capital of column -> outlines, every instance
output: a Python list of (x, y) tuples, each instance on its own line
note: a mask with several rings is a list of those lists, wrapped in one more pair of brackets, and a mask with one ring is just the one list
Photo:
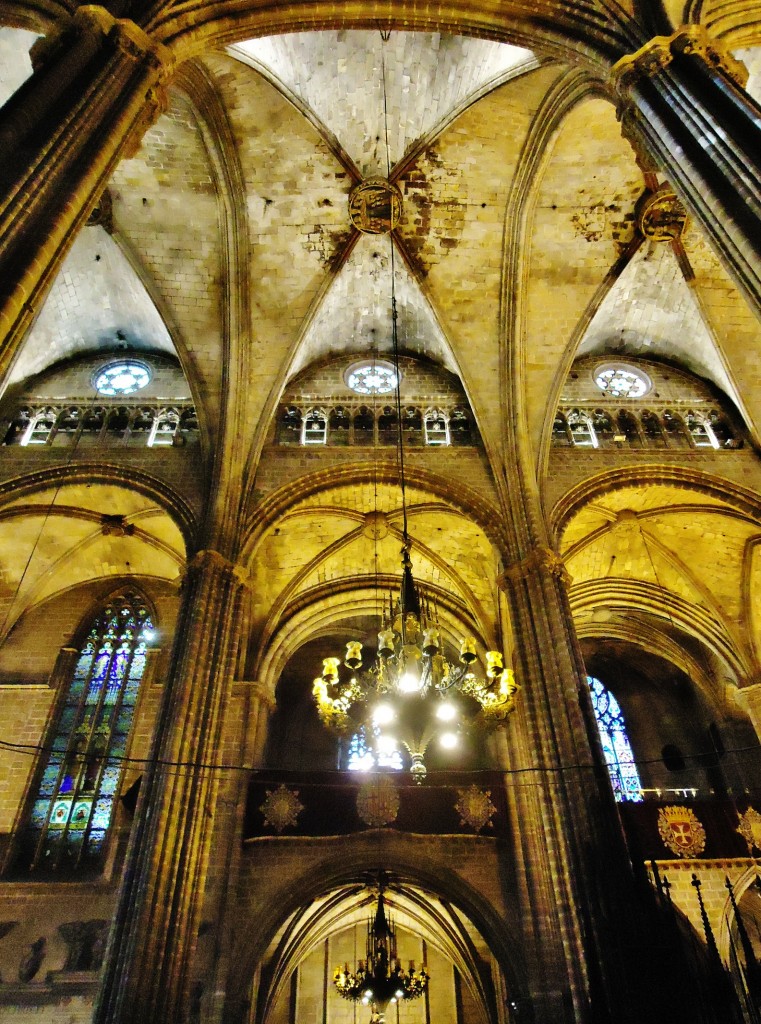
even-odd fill
[(233, 685), (235, 690), (241, 692), (248, 691), (261, 707), (265, 708), (270, 712), (274, 710), (276, 706), (276, 701), (269, 688), (264, 684), (257, 680), (236, 680)]
[(611, 82), (618, 95), (625, 99), (633, 86), (639, 79), (658, 76), (680, 53), (701, 56), (705, 63), (716, 70), (720, 70), (742, 88), (747, 85), (748, 71), (744, 64), (736, 59), (715, 40), (709, 36), (703, 25), (683, 25), (670, 36), (655, 36), (634, 53), (622, 57), (611, 69)]
[(557, 578), (566, 586), (570, 585), (572, 578), (565, 566), (563, 559), (552, 549), (544, 546), (537, 546), (528, 556), (507, 566), (498, 579), (499, 589), (506, 590), (510, 584), (527, 578), (536, 573), (541, 573)]
[(198, 572), (213, 571), (220, 573), (228, 573), (236, 577), (242, 586), (250, 586), (251, 581), (248, 571), (242, 566), (229, 560), (219, 552), (213, 549), (202, 549), (194, 554), (187, 566), (187, 572), (193, 571)]
[(159, 82), (163, 83), (171, 74), (176, 64), (173, 52), (163, 44), (156, 41), (133, 21), (126, 19), (117, 19), (101, 5), (82, 5), (76, 9), (71, 19), (57, 30), (37, 40), (29, 53), (35, 70), (43, 65), (57, 50), (72, 27), (79, 36), (100, 39), (111, 37), (125, 54), (137, 61), (145, 59), (159, 71)]
[(163, 44), (156, 41), (133, 21), (126, 19), (117, 19), (103, 7), (98, 5), (84, 5), (77, 8), (73, 17), (73, 23), (83, 32), (88, 32), (105, 37), (112, 37), (122, 51), (129, 56), (136, 60), (146, 59), (158, 69), (160, 80), (165, 80), (174, 69), (175, 59), (171, 50)]

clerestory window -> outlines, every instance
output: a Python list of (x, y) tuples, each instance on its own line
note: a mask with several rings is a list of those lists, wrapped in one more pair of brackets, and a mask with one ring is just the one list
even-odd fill
[(95, 616), (80, 649), (48, 743), (42, 772), (21, 841), (20, 857), (31, 869), (50, 870), (97, 866), (101, 860), (119, 786), (140, 684), (144, 671), (147, 647), (153, 637), (153, 625), (145, 602), (132, 591), (115, 596)]

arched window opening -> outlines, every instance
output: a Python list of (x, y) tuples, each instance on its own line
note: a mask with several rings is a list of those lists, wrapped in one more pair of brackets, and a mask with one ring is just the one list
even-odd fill
[(601, 409), (596, 409), (591, 419), (593, 435), (597, 438), (598, 445), (607, 445), (613, 438), (615, 433), (613, 421), (608, 413)]
[(588, 416), (577, 409), (573, 409), (569, 414), (567, 418), (567, 422), (570, 430), (574, 446), (598, 448), (599, 445), (592, 422)]
[(113, 410), (108, 414), (107, 425), (107, 433), (120, 436), (124, 436), (130, 424), (130, 409), (125, 407), (120, 407)]
[(378, 439), (380, 444), (385, 445), (393, 445), (397, 443), (397, 415), (395, 409), (389, 406), (385, 406), (382, 410), (378, 418)]
[(686, 760), (680, 748), (672, 742), (663, 746), (661, 753), (663, 764), (669, 772), (680, 772), (686, 770)]
[(332, 445), (344, 446), (349, 444), (350, 421), (350, 415), (348, 410), (342, 406), (337, 406), (330, 412), (329, 423), (330, 441)]
[(722, 448), (737, 448), (741, 447), (741, 443), (737, 438), (726, 417), (720, 411), (713, 409), (709, 414), (709, 421), (715, 435)]
[(57, 416), (57, 410), (50, 408), (38, 412), (30, 422), (21, 441), (21, 445), (43, 445), (48, 443), (54, 428)]
[(327, 418), (324, 412), (319, 409), (311, 409), (306, 414), (303, 421), (302, 442), (305, 445), (325, 445), (327, 442)]
[(610, 777), (616, 801), (642, 802), (643, 798), (642, 788), (631, 745), (628, 738), (623, 714), (615, 697), (596, 677), (588, 676), (593, 708), (603, 751)]
[(361, 406), (355, 415), (354, 420), (354, 443), (360, 445), (372, 445), (374, 441), (374, 429), (375, 423), (373, 412), (366, 406)]
[(686, 419), (687, 428), (696, 447), (701, 448), (712, 448), (716, 449), (720, 447), (719, 442), (708, 419), (698, 416), (691, 410), (687, 412)]
[(410, 446), (417, 446), (421, 444), (423, 433), (423, 423), (421, 411), (415, 407), (411, 406), (404, 409), (402, 422), (404, 434), (404, 444)]
[(302, 415), (300, 410), (294, 406), (287, 406), (281, 410), (278, 425), (278, 442), (282, 444), (298, 444), (301, 442), (302, 420)]
[(159, 446), (170, 446), (174, 444), (179, 425), (179, 413), (174, 409), (161, 409), (154, 418), (147, 444), (152, 447)]
[(640, 432), (639, 424), (636, 417), (630, 412), (626, 410), (620, 410), (617, 417), (618, 436), (623, 437), (627, 444), (634, 447), (642, 447), (642, 438)]
[[(368, 742), (366, 727), (362, 726), (349, 740), (346, 762), (347, 769), (351, 771), (370, 771), (378, 769), (402, 770), (404, 766), (402, 755), (396, 744), (385, 749), (373, 748)], [(380, 737), (380, 729), (376, 727), (374, 731), (374, 739)]]
[(53, 870), (98, 865), (102, 856), (121, 777), (123, 761), (145, 664), (147, 646), (153, 636), (153, 625), (144, 601), (134, 593), (125, 593), (111, 600), (97, 616), (82, 646), (49, 742), (47, 756), (21, 842), (21, 855), (32, 869)]
[(471, 422), (470, 417), (467, 411), (461, 407), (457, 407), (451, 411), (449, 420), (450, 438), (453, 446), (459, 446), (470, 445), (472, 441)]
[(426, 412), (424, 421), (425, 431), (425, 439), (426, 445), (433, 446), (448, 446), (450, 442), (448, 420), (444, 413), (437, 409), (433, 409)]
[(686, 432), (684, 423), (679, 415), (669, 410), (664, 410), (663, 415), (663, 421), (666, 432), (669, 445), (677, 447), (689, 447), (689, 442)]
[(659, 419), (656, 414), (648, 410), (643, 410), (640, 417), (646, 441), (649, 446), (656, 446), (663, 443), (663, 430)]
[(572, 444), (570, 433), (565, 416), (562, 412), (558, 411), (553, 422), (552, 435), (552, 442), (556, 445), (567, 446)]

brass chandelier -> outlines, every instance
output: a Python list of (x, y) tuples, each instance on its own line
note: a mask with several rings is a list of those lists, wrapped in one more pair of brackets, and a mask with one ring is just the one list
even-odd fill
[(325, 725), (344, 737), (362, 728), (373, 766), (390, 765), (400, 743), (411, 757), (410, 773), (418, 784), (426, 777), (425, 753), (434, 737), (444, 749), (453, 750), (459, 745), (459, 736), (472, 722), (488, 729), (498, 727), (514, 709), (517, 686), (511, 669), (505, 669), (501, 652), (486, 650), (484, 666), (479, 662), (476, 640), (470, 635), (461, 640), (458, 664), (449, 660), (444, 649), (439, 624), (429, 605), (421, 601), (411, 572), (410, 541), (406, 534), (402, 555), (402, 578), (398, 600), (384, 613), (376, 653), (367, 667), (363, 667), (362, 643), (356, 640), (347, 641), (345, 658), (332, 657), (324, 658), (322, 675), (314, 680), (313, 690), (320, 718)]
[(413, 578), (410, 554), (412, 544), (408, 533), (396, 307), (392, 239), (391, 244), (391, 314), (397, 414), (397, 455), (403, 524), (402, 571), (398, 599), (392, 597), (382, 616), (375, 655), (364, 665), (361, 641), (348, 640), (344, 656), (324, 658), (322, 674), (314, 680), (313, 691), (320, 719), (327, 727), (345, 737), (361, 731), (367, 755), (367, 767), (402, 767), (399, 743), (409, 752), (411, 774), (418, 784), (426, 777), (425, 752), (436, 736), (440, 746), (451, 751), (459, 745), (459, 736), (472, 722), (491, 729), (500, 725), (514, 709), (517, 686), (511, 669), (505, 668), (502, 653), (492, 650), (485, 651), (485, 664), (480, 661), (475, 637), (467, 636), (460, 641), (458, 662), (449, 659), (443, 644), (437, 609), (421, 598)]
[[(409, 752), (411, 774), (418, 784), (426, 777), (425, 752), (435, 736), (444, 750), (457, 748), (460, 734), (473, 722), (491, 728), (499, 726), (514, 709), (517, 686), (499, 651), (485, 651), (485, 665), (479, 662), (476, 640), (470, 635), (460, 641), (459, 661), (450, 661), (444, 648), (436, 608), (421, 599), (413, 578), (410, 554), (412, 544), (408, 533), (395, 280), (393, 222), (389, 222), (391, 289), (391, 328), (394, 370), (397, 434), (397, 456), (403, 525), (402, 574), (398, 598), (384, 610), (375, 655), (363, 666), (362, 642), (348, 640), (344, 656), (324, 658), (322, 674), (314, 680), (313, 691), (319, 716), (326, 726), (344, 736), (359, 734), (363, 739), (368, 763), (362, 767), (402, 767), (399, 743)], [(383, 66), (384, 114), (387, 120), (384, 62)], [(388, 171), (390, 165), (386, 130)]]
[(371, 1024), (381, 1024), (385, 1019), (385, 1012), (389, 1004), (416, 999), (423, 995), (428, 986), (429, 976), (424, 963), (418, 971), (411, 960), (408, 969), (404, 969), (397, 954), (396, 935), (392, 922), (386, 917), (384, 895), (384, 879), (382, 875), (379, 882), (379, 894), (375, 913), (368, 922), (366, 958), (358, 960), (355, 971), (351, 970), (348, 963), (336, 968), (334, 972), (334, 984), (339, 994), (344, 998), (371, 1007)]

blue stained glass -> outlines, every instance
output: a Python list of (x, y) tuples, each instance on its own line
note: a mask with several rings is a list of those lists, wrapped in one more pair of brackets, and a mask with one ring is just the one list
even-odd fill
[(113, 796), (117, 789), (121, 772), (120, 767), (116, 766), (110, 766), (105, 769), (102, 776), (100, 784), (100, 792), (102, 796)]
[(47, 800), (37, 800), (33, 805), (30, 818), (30, 825), (34, 828), (41, 829), (45, 823), (50, 802)]
[(106, 833), (105, 830), (96, 830), (92, 829), (88, 837), (88, 848), (87, 852), (91, 858), (100, 854), (103, 847)]
[(92, 661), (94, 651), (88, 651), (87, 653), (83, 653), (78, 660), (74, 673), (74, 678), (84, 680), (88, 677)]
[(608, 769), (616, 801), (642, 802), (644, 798), (642, 792), (641, 783), (630, 742), (627, 735), (623, 713), (615, 697), (597, 678), (587, 676), (591, 692), (592, 702), (604, 756)]
[[(402, 770), (403, 762), (401, 754), (397, 749), (381, 752), (374, 750), (367, 740), (367, 730), (363, 725), (352, 737), (350, 741), (347, 762), (347, 770), (358, 771), (369, 771), (375, 768), (386, 768), (394, 770)], [(380, 729), (376, 727), (373, 731), (373, 739), (380, 737)]]
[(109, 754), (114, 757), (119, 758), (123, 757), (126, 750), (126, 744), (127, 738), (126, 734), (114, 734), (109, 749)]
[(72, 682), (69, 689), (68, 702), (72, 704), (76, 704), (84, 689), (85, 684), (84, 680), (75, 678)]
[(140, 645), (143, 647), (143, 652), (139, 651), (135, 653), (129, 672), (131, 679), (141, 680), (145, 665), (144, 645)]
[(92, 819), (92, 825), (93, 829), (107, 829), (110, 822), (112, 807), (112, 799), (109, 797), (104, 797), (97, 800)]
[(76, 709), (70, 706), (63, 709), (58, 727), (58, 731), (67, 733), (72, 729), (74, 725)]
[(145, 606), (131, 593), (104, 609), (95, 621), (80, 651), (54, 735), (50, 741), (52, 751), (41, 773), (37, 796), (30, 810), (29, 828), (43, 833), (41, 851), (33, 854), (33, 865), (75, 867), (82, 859), (90, 861), (102, 852), (113, 809), (113, 799), (119, 788), (122, 766), (139, 686), (145, 664), (145, 631), (152, 633), (153, 626)]
[(39, 792), (39, 796), (52, 796), (54, 791), (55, 786), (58, 779), (59, 767), (58, 763), (51, 763), (44, 771), (40, 785)]

